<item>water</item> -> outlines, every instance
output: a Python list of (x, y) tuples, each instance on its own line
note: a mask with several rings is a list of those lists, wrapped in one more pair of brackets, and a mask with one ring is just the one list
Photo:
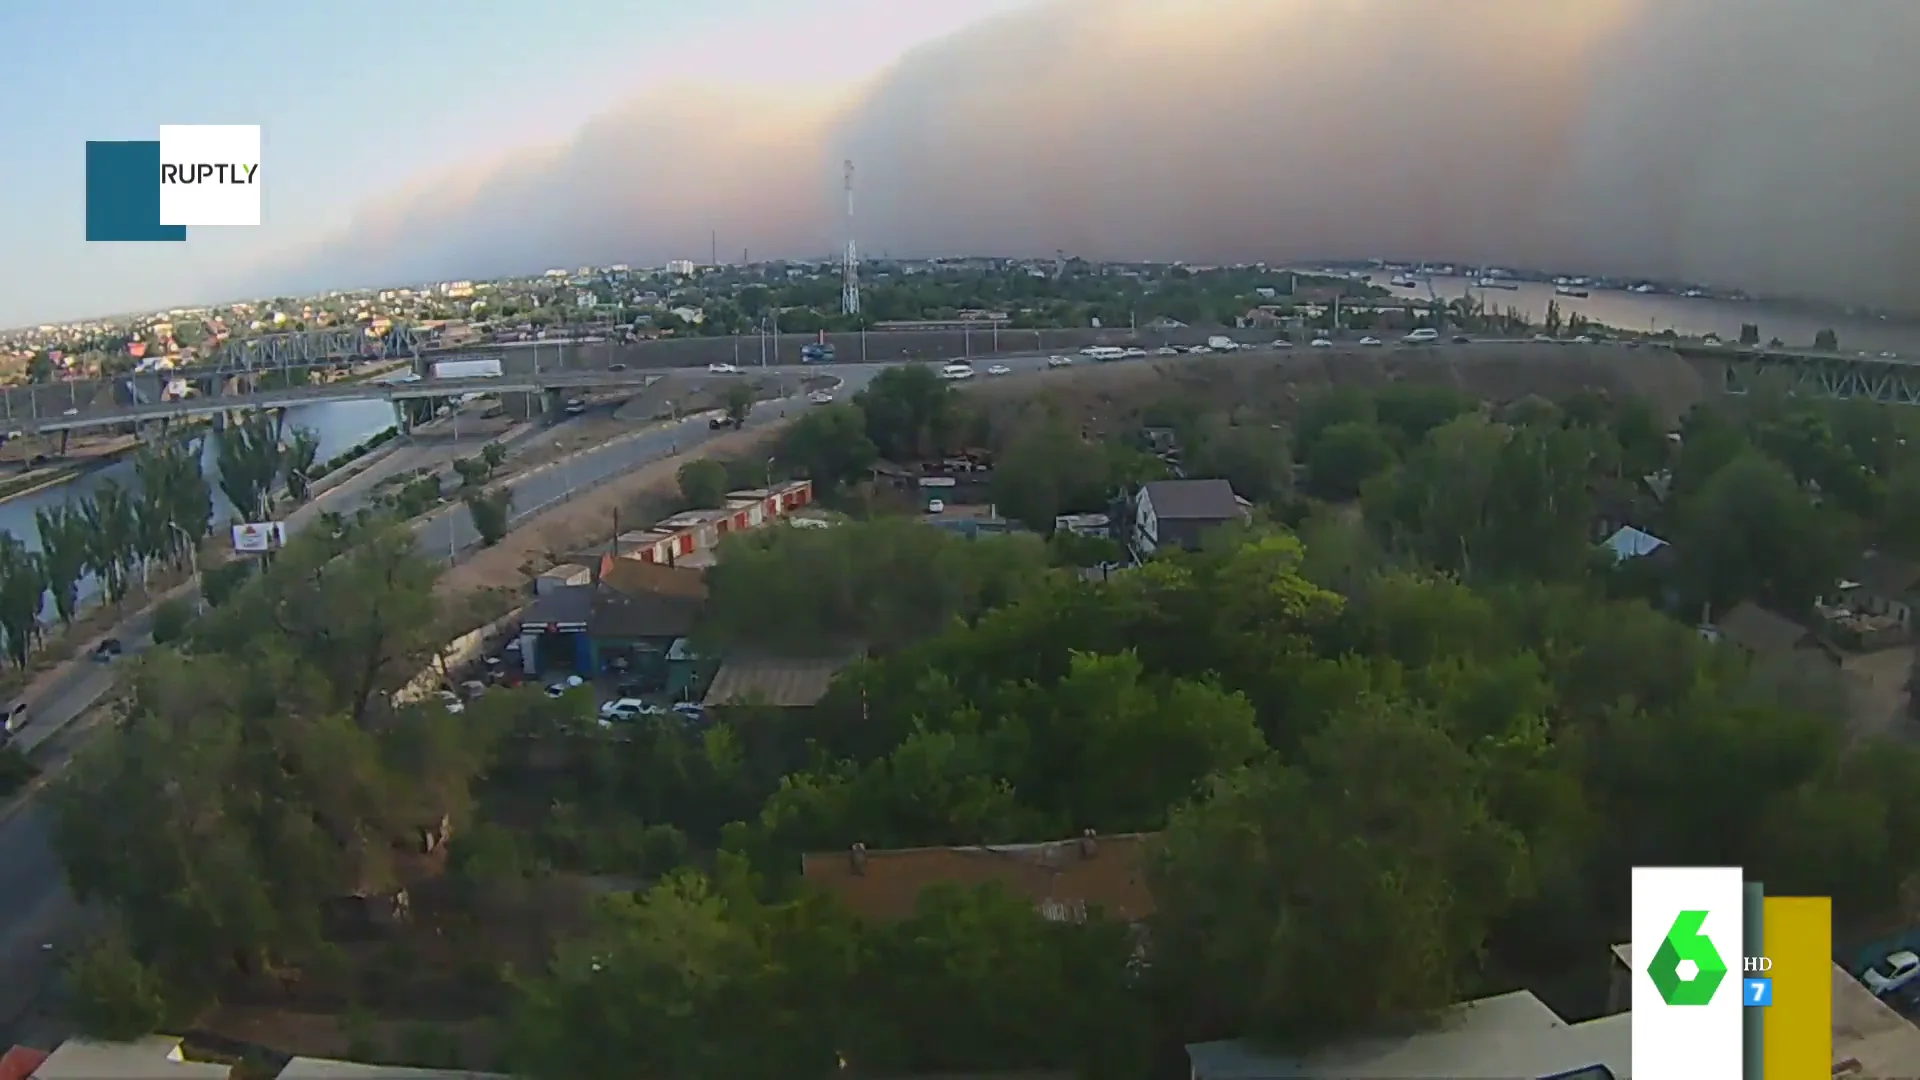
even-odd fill
[[(1518, 282), (1517, 290), (1475, 289), (1489, 310), (1499, 313), (1511, 306), (1537, 324), (1543, 320), (1549, 303), (1557, 303), (1562, 314), (1578, 313), (1590, 320), (1625, 331), (1657, 333), (1670, 330), (1684, 338), (1714, 334), (1735, 341), (1743, 323), (1758, 323), (1762, 342), (1778, 337), (1787, 347), (1810, 347), (1818, 330), (1833, 329), (1844, 351), (1920, 353), (1920, 328), (1901, 322), (1864, 317), (1826, 316), (1758, 303), (1593, 289), (1587, 298), (1558, 296), (1550, 283)], [(1458, 298), (1474, 285), (1472, 278), (1435, 276), (1431, 282), (1442, 299)], [(1413, 289), (1390, 289), (1396, 297), (1426, 298), (1425, 284)], [(1374, 283), (1385, 287), (1390, 274), (1375, 272)]]
[[(395, 404), (379, 399), (352, 401), (330, 401), (294, 407), (287, 412), (286, 431), (304, 427), (313, 431), (319, 440), (318, 461), (325, 462), (397, 423)], [(35, 509), (79, 501), (110, 480), (128, 487), (138, 487), (132, 460), (125, 460), (82, 475), (62, 485), (0, 503), (0, 528), (25, 542), (30, 549), (38, 551), (40, 545), (35, 518)], [(218, 486), (217, 436), (211, 435), (200, 442), (203, 473), (212, 485), (213, 521), (224, 522), (232, 515), (232, 506)], [(80, 583), (81, 602), (86, 603), (98, 589), (90, 577)], [(52, 605), (49, 601), (43, 617), (52, 619)]]

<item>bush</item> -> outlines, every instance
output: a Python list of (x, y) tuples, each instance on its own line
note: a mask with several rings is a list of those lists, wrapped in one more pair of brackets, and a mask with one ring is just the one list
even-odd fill
[(39, 774), (39, 770), (19, 748), (9, 746), (0, 748), (0, 797), (8, 797), (20, 791)]
[(155, 607), (152, 617), (152, 637), (155, 644), (161, 645), (174, 643), (185, 639), (194, 615), (192, 604), (181, 598), (172, 598), (162, 602)]

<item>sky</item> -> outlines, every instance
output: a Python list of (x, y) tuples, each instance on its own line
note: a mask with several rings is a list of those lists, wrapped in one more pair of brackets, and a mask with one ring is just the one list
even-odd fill
[[(988, 254), (1223, 261), (1394, 256), (1666, 278), (1914, 309), (1920, 257), (1920, 2), (1888, 0), (925, 0), (552, 0), (535, 8), (493, 0), (336, 0), (328, 5), (30, 0), (0, 7), (0, 39), (16, 45), (0, 83), (0, 107), (0, 148), (44, 168), (6, 169), (0, 202), (0, 326), (194, 302), (687, 258), (825, 256), (844, 243), (841, 161), (856, 161), (856, 238), (868, 255)], [(87, 244), (82, 240), (83, 141), (149, 137), (160, 123), (261, 123), (266, 225), (194, 232), (186, 244)]]

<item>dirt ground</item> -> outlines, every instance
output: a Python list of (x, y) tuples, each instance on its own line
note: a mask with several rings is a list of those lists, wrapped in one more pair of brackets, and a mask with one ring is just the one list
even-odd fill
[(536, 517), (504, 538), (496, 547), (484, 549), (446, 572), (439, 580), (438, 592), (446, 600), (496, 590), (504, 583), (518, 586), (529, 576), (555, 565), (563, 556), (609, 539), (617, 513), (621, 520), (638, 523), (646, 517), (640, 510), (670, 496), (676, 488), (676, 472), (682, 464), (698, 458), (735, 456), (756, 451), (776, 437), (783, 425), (775, 425), (721, 436), (679, 455), (653, 462)]
[(1857, 737), (1886, 734), (1920, 738), (1920, 725), (1908, 717), (1908, 682), (1915, 660), (1915, 649), (1903, 646), (1850, 657), (1843, 664), (1843, 671), (1848, 677), (1853, 709), (1851, 728)]
[(1338, 385), (1376, 386), (1403, 380), (1453, 385), (1487, 400), (1506, 401), (1533, 395), (1556, 398), (1587, 388), (1646, 396), (1670, 419), (1678, 417), (1713, 390), (1698, 369), (1665, 350), (1613, 346), (1530, 344), (1451, 345), (1441, 349), (1391, 348), (1307, 349), (1160, 362), (1077, 363), (1074, 367), (1001, 380), (979, 382), (965, 391), (988, 404), (990, 413), (1021, 407), (1040, 394), (1059, 402), (1088, 430), (1105, 432), (1137, 422), (1142, 411), (1154, 403), (1181, 396), (1200, 396), (1224, 407), (1287, 414), (1318, 389)]

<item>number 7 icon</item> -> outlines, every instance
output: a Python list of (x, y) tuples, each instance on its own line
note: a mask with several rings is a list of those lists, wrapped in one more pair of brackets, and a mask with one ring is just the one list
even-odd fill
[(1771, 978), (1748, 978), (1743, 981), (1743, 1004), (1748, 1007), (1767, 1007), (1771, 1005), (1773, 996)]

